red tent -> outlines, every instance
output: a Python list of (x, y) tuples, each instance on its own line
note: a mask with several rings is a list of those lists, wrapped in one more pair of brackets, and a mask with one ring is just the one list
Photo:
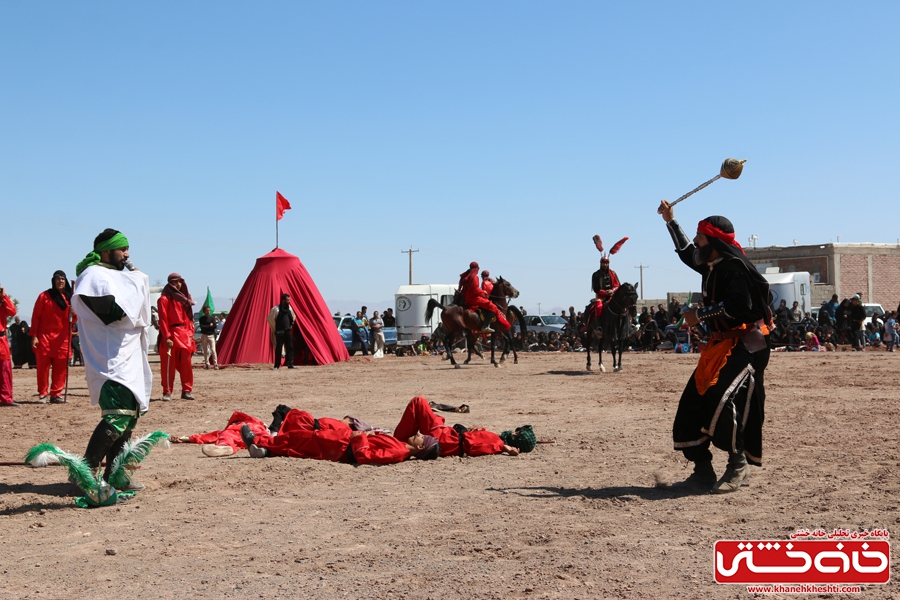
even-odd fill
[[(278, 304), (282, 293), (289, 293), (296, 317), (295, 328), (299, 329), (314, 361), (320, 365), (349, 359), (349, 355), (325, 303), (313, 280), (297, 256), (277, 248), (271, 252), (257, 259), (256, 264), (244, 284), (227, 318), (217, 345), (218, 364), (251, 363), (274, 363), (274, 348), (270, 340), (270, 331), (266, 318), (272, 307)], [(302, 353), (295, 343), (295, 354), (299, 364)]]

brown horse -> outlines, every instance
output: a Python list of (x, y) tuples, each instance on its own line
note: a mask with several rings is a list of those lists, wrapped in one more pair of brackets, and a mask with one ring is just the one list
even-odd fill
[[(430, 321), (435, 309), (440, 309), (443, 327), (446, 333), (445, 345), (450, 360), (455, 368), (461, 368), (453, 356), (452, 347), (460, 335), (464, 335), (466, 339), (468, 354), (465, 364), (470, 362), (473, 353), (481, 354), (476, 348), (476, 336), (481, 335), (483, 327), (482, 317), (476, 312), (461, 306), (457, 295), (453, 303), (445, 307), (433, 298), (429, 300), (426, 308), (425, 317), (426, 321)], [(519, 293), (510, 283), (501, 277), (495, 285), (491, 297), (502, 296), (504, 307), (506, 297), (518, 297)], [(485, 312), (489, 319), (494, 317), (491, 313)], [(494, 339), (492, 335), (492, 353), (493, 351)], [(492, 356), (492, 363), (497, 365)], [(505, 310), (497, 306), (501, 310)]]
[(591, 352), (594, 340), (599, 338), (598, 357), (601, 372), (605, 372), (602, 360), (602, 352), (605, 347), (611, 353), (615, 372), (622, 370), (622, 355), (626, 341), (632, 334), (631, 320), (633, 317), (637, 299), (636, 285), (625, 282), (621, 285), (606, 302), (599, 320), (593, 315), (593, 305), (586, 310), (586, 325), (582, 338), (582, 344), (587, 353), (587, 359), (586, 370), (591, 371)]

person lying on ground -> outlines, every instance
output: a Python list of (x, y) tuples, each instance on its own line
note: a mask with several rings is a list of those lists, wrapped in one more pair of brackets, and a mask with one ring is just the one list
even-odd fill
[(417, 434), (411, 436), (404, 442), (384, 432), (368, 427), (363, 431), (358, 428), (363, 422), (350, 416), (341, 421), (325, 418), (316, 420), (309, 412), (292, 409), (286, 415), (278, 433), (274, 436), (268, 433), (256, 434), (247, 424), (241, 428), (242, 440), (253, 458), (280, 456), (326, 460), (356, 464), (391, 464), (405, 461), (412, 457), (422, 460), (436, 459), (440, 450), (437, 438), (427, 435)]
[(427, 399), (421, 396), (416, 396), (408, 403), (400, 422), (394, 432), (395, 437), (402, 440), (420, 433), (434, 436), (440, 444), (440, 456), (468, 456), (472, 457), (505, 453), (513, 457), (522, 452), (530, 452), (536, 444), (536, 438), (529, 424), (512, 431), (505, 431), (499, 435), (483, 428), (468, 429), (460, 424), (453, 427), (446, 426), (444, 418), (434, 413)]

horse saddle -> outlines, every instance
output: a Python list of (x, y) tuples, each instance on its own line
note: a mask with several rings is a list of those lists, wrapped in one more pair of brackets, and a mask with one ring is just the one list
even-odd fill
[(496, 317), (496, 315), (490, 311), (484, 309), (478, 308), (476, 312), (483, 323), (491, 323)]

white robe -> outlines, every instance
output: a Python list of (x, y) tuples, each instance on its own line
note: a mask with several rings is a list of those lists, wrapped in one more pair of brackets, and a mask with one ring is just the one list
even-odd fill
[[(109, 380), (122, 384), (133, 393), (142, 412), (148, 410), (152, 383), (152, 375), (148, 361), (149, 333), (151, 319), (148, 275), (138, 271), (120, 271), (97, 265), (86, 268), (75, 282), (72, 305), (79, 318), (79, 333), (88, 386), (92, 404), (97, 406), (103, 384)], [(93, 297), (112, 296), (127, 316), (106, 326), (82, 300), (80, 296)]]

